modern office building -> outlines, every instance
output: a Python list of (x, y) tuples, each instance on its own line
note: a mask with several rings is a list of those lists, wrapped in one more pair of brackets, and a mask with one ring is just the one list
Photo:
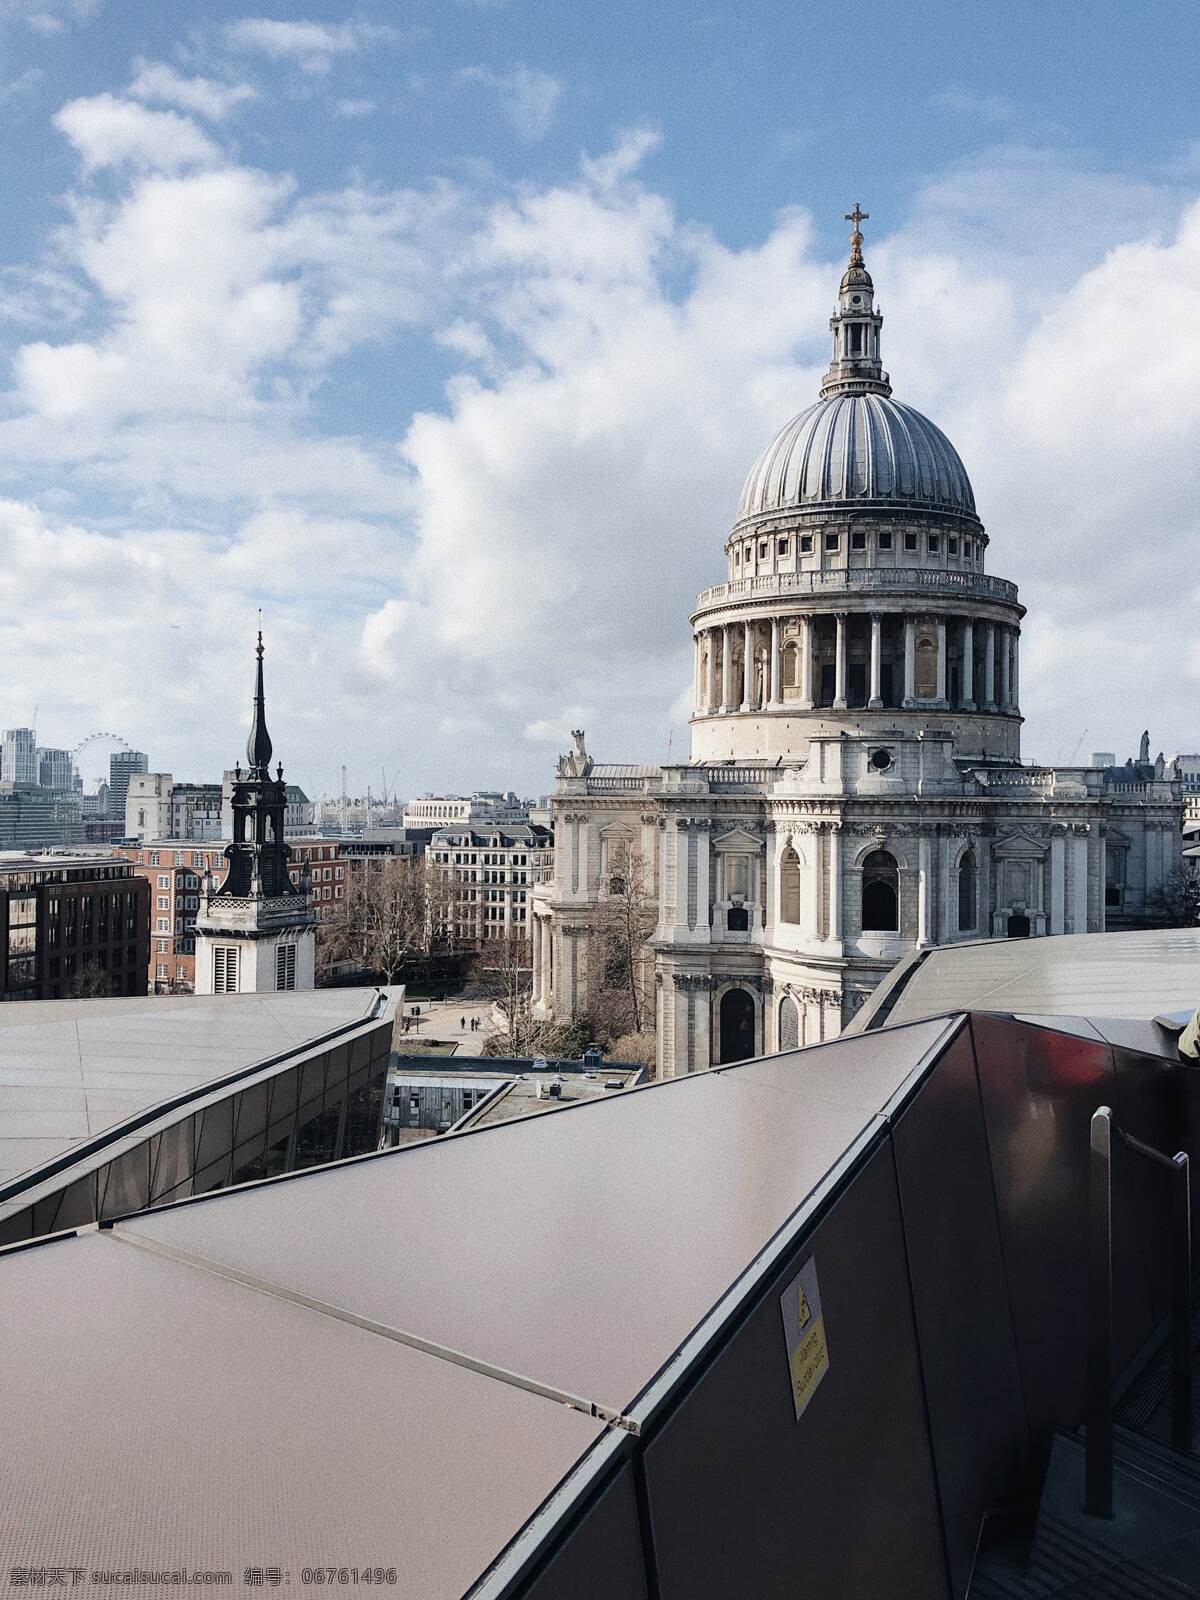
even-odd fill
[(14, 728), (4, 730), (0, 747), (0, 782), (21, 787), (37, 786), (39, 779), (35, 731), (30, 728)]
[(70, 750), (46, 747), (38, 747), (36, 751), (38, 787), (66, 792), (75, 792), (80, 786), (74, 763), (73, 755)]
[(0, 1243), (8, 1244), (149, 1206), (379, 1148), (385, 1081), (402, 990), (346, 989), (283, 996), (179, 997), (48, 1002), (0, 1009)]
[(440, 796), (426, 795), (407, 802), (403, 814), (403, 826), (408, 827), (440, 827), (449, 825), (482, 826), (493, 823), (519, 824), (527, 820), (529, 805), (512, 792), (478, 791), (469, 796), (445, 795)]
[(148, 773), (148, 755), (144, 752), (121, 749), (113, 752), (110, 757), (109, 768), (109, 814), (112, 819), (123, 823), (126, 815), (126, 800), (129, 783), (132, 775)]
[(0, 854), (0, 938), (3, 942), (3, 959), (0, 965), (0, 1001), (32, 1001), (82, 995), (145, 995), (149, 912), (149, 887), (126, 863), (104, 856), (46, 854), (38, 855)]
[(385, 1113), (385, 1129), (392, 1144), (402, 1144), (539, 1113), (636, 1086), (647, 1079), (646, 1068), (636, 1063), (603, 1061), (564, 1060), (404, 1054), (402, 1050), (393, 1054)]
[(0, 850), (28, 851), (85, 844), (86, 830), (80, 797), (73, 793), (28, 787), (11, 788), (4, 782), (0, 787)]

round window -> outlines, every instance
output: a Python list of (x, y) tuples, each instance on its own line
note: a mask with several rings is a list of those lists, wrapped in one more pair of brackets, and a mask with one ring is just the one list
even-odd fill
[(851, 302), (856, 305), (861, 303), (863, 297), (859, 294), (855, 294), (851, 296)]
[(892, 753), (885, 749), (877, 749), (870, 754), (870, 765), (877, 771), (883, 772), (888, 770), (894, 765)]

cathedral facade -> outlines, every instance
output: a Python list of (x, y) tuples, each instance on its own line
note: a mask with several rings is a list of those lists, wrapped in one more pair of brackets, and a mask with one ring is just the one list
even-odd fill
[(1015, 584), (986, 571), (988, 540), (963, 463), (947, 437), (918, 411), (892, 398), (856, 206), (850, 256), (831, 323), (834, 356), (816, 402), (787, 424), (751, 467), (725, 549), (727, 580), (701, 593), (693, 613), (694, 673), (691, 762), (652, 768), (595, 763), (578, 732), (575, 751), (560, 760), (554, 799), (555, 871), (533, 902), (535, 1010), (560, 1019), (594, 1010), (606, 965), (591, 949), (610, 924), (605, 902), (639, 884), (658, 906), (642, 979), (653, 992), (660, 1076), (834, 1037), (897, 960), (919, 946), (993, 937), (1033, 937), (1135, 925), (1181, 858), (1182, 797), (1174, 769), (1145, 759), (1121, 769), (1031, 768), (1020, 762), (1019, 655), (1023, 610)]

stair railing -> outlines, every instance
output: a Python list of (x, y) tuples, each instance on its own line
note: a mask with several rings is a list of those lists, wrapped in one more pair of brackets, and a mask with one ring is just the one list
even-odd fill
[(1170, 1157), (1116, 1126), (1111, 1108), (1102, 1105), (1092, 1116), (1090, 1130), (1087, 1395), (1084, 1514), (1111, 1519), (1113, 1514), (1112, 1293), (1112, 1157), (1114, 1133), (1124, 1147), (1171, 1172), (1172, 1392), (1172, 1445), (1184, 1451), (1193, 1446), (1193, 1392), (1191, 1337), (1191, 1305), (1192, 1285), (1189, 1157), (1184, 1151)]

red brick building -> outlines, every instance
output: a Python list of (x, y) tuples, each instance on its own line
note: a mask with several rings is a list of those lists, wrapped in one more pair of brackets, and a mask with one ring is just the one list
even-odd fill
[[(134, 873), (150, 882), (149, 915), (148, 993), (192, 992), (195, 980), (195, 927), (202, 877), (210, 870), (219, 884), (226, 872), (225, 842), (159, 840), (140, 845), (119, 846), (119, 854), (131, 862)], [(319, 921), (331, 917), (344, 895), (345, 868), (338, 840), (306, 839), (289, 840), (292, 861), (310, 867), (314, 908)]]

